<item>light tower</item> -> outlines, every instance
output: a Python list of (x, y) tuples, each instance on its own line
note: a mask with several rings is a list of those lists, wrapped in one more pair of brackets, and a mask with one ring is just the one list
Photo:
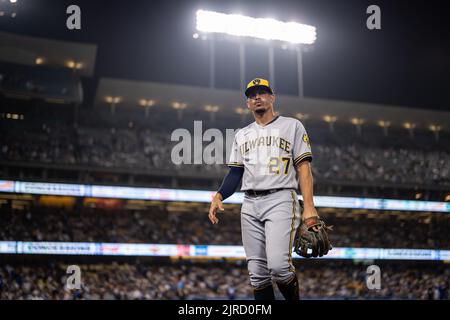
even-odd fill
[(112, 115), (114, 115), (116, 110), (116, 105), (122, 101), (122, 98), (118, 96), (107, 96), (106, 95), (105, 100), (110, 106), (110, 110)]
[(280, 43), (283, 48), (294, 48), (297, 53), (298, 96), (303, 98), (303, 79), (302, 52), (303, 46), (312, 45), (316, 40), (316, 28), (311, 26), (294, 22), (284, 22), (269, 18), (257, 18), (235, 14), (227, 14), (218, 12), (202, 10), (198, 10), (196, 14), (196, 29), (198, 33), (193, 34), (194, 39), (210, 39), (209, 54), (210, 79), (209, 83), (211, 88), (215, 88), (214, 35), (221, 35), (227, 37), (240, 37), (239, 48), (240, 74), (240, 84), (243, 89), (245, 82), (245, 43), (243, 38), (250, 38), (254, 39), (267, 40), (268, 48), (268, 52), (269, 80), (274, 87), (275, 83), (275, 73), (274, 54), (275, 43)]

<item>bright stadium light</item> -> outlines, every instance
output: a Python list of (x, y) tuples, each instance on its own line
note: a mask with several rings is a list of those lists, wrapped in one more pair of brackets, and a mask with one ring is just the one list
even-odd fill
[(436, 140), (438, 141), (439, 139), (439, 133), (442, 129), (443, 128), (439, 125), (432, 124), (429, 126), (429, 130), (433, 132), (434, 135)]
[(333, 133), (334, 133), (334, 124), (337, 120), (337, 118), (336, 116), (326, 115), (323, 117), (324, 121), (328, 123), (330, 132)]
[(35, 63), (38, 65), (40, 65), (44, 63), (44, 59), (42, 57), (38, 57), (35, 59)]
[(199, 32), (220, 33), (236, 36), (249, 37), (270, 40), (277, 40), (297, 44), (313, 44), (316, 39), (316, 28), (311, 26), (294, 22), (282, 22), (274, 19), (266, 18), (255, 18), (246, 16), (231, 14), (226, 14), (212, 11), (198, 10), (196, 15), (197, 19), (196, 27)]

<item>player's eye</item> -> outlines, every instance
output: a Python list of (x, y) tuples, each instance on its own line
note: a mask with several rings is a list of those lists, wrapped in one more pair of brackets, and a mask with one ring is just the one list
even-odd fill
[(257, 95), (262, 95), (267, 93), (267, 91), (262, 89), (257, 89), (259, 90), (256, 90), (249, 94), (248, 98), (251, 99), (255, 99)]

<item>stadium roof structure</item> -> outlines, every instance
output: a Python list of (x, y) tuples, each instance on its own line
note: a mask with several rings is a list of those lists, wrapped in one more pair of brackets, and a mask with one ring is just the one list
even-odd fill
[(33, 37), (4, 32), (0, 32), (0, 61), (26, 65), (34, 65), (41, 64), (45, 65), (66, 67), (76, 69), (78, 74), (89, 77), (93, 75), (97, 50), (97, 45), (91, 44), (53, 40), (43, 38)]
[[(244, 93), (240, 91), (190, 86), (126, 80), (120, 79), (102, 78), (99, 83), (94, 104), (98, 107), (109, 107), (105, 97), (120, 97), (119, 108), (137, 108), (141, 99), (153, 99), (156, 105), (171, 107), (174, 102), (185, 103), (190, 110), (204, 110), (205, 105), (219, 105), (221, 112), (232, 112), (238, 107), (245, 107), (245, 100)], [(344, 101), (310, 98), (300, 98), (295, 96), (277, 95), (276, 108), (281, 115), (292, 116), (299, 112), (308, 114), (311, 119), (322, 119), (326, 115), (332, 115), (341, 118), (359, 117), (368, 122), (376, 122), (382, 120), (388, 120), (396, 124), (402, 124), (406, 121), (415, 123), (419, 126), (440, 125), (445, 129), (450, 121), (450, 112), (408, 108), (404, 107), (357, 102)]]

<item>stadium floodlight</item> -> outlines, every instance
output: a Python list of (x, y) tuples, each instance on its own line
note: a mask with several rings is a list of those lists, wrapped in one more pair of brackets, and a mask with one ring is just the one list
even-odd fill
[(235, 36), (256, 38), (270, 40), (277, 40), (297, 44), (313, 44), (316, 39), (316, 28), (311, 26), (294, 22), (282, 22), (274, 19), (266, 18), (256, 18), (233, 14), (226, 14), (212, 11), (198, 10), (196, 15), (197, 21), (196, 27), (198, 31), (213, 33), (221, 33)]
[(350, 119), (350, 122), (354, 125), (358, 126), (362, 125), (365, 121), (364, 119), (360, 118), (359, 118), (354, 117)]

